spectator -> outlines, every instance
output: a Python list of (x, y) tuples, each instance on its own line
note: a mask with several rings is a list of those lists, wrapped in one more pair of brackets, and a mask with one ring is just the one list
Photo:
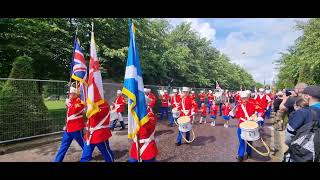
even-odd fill
[(273, 109), (276, 114), (279, 109), (280, 105), (283, 100), (283, 94), (280, 90), (276, 95), (276, 97), (274, 101), (274, 102), (273, 106), (274, 105)]
[[(320, 124), (320, 87), (318, 86), (307, 86), (302, 92), (302, 97), (305, 102), (310, 106), (308, 107), (304, 107), (296, 111), (289, 116), (289, 121), (287, 126), (285, 143), (289, 145), (292, 141), (292, 139), (296, 134), (299, 129), (300, 128), (313, 120), (312, 115), (312, 110), (317, 113), (316, 114), (317, 120), (318, 120)], [(296, 161), (293, 157), (293, 156), (289, 154), (290, 155), (286, 155), (286, 157), (290, 156), (290, 161)], [(303, 105), (303, 101), (299, 102), (302, 101), (298, 99), (297, 103)], [(319, 152), (315, 152), (316, 156)]]
[(281, 104), (280, 105), (280, 110), (284, 112), (287, 112), (289, 117), (289, 114), (294, 111), (294, 104), (299, 96), (301, 96), (301, 92), (307, 87), (307, 84), (303, 83), (298, 83), (295, 87), (294, 92), (296, 93), (291, 93), (291, 94), (288, 98), (287, 93), (283, 96), (283, 100)]
[(297, 99), (294, 105), (295, 112), (296, 111), (298, 111), (300, 109), (308, 106), (307, 102), (301, 97)]

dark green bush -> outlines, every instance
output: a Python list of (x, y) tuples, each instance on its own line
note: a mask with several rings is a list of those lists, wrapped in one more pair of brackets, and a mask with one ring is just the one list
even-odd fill
[[(48, 120), (48, 110), (43, 101), (42, 97), (39, 93), (37, 82), (33, 81), (13, 80), (7, 80), (0, 92), (0, 141), (7, 140), (29, 136), (36, 135), (48, 132), (48, 128), (50, 123)], [(32, 58), (25, 56), (21, 56), (16, 58), (13, 64), (11, 72), (9, 78), (22, 79), (33, 79)]]

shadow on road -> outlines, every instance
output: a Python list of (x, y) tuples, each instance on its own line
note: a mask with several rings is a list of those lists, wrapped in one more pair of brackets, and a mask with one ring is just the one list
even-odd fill
[(157, 161), (159, 162), (168, 162), (176, 157), (177, 156), (171, 156), (165, 159)]
[(204, 145), (215, 141), (217, 139), (213, 136), (200, 136), (196, 137), (194, 141), (189, 145), (193, 146), (204, 146)]
[(155, 134), (156, 137), (161, 135), (164, 134), (172, 134), (175, 132), (172, 130), (159, 130), (161, 131), (156, 131)]
[[(115, 161), (118, 159), (119, 159), (126, 155), (129, 151), (127, 149), (125, 150), (120, 151), (118, 150), (113, 150), (114, 157)], [(100, 153), (99, 155), (92, 157), (92, 160), (104, 161), (104, 159), (102, 155)]]

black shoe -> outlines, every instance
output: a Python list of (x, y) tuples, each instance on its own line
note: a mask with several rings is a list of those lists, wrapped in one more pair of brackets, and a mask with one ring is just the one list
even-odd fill
[(173, 124), (170, 124), (170, 127), (173, 127)]
[(237, 162), (243, 162), (243, 157), (238, 156), (236, 159), (239, 161)]
[(248, 155), (247, 153), (246, 158), (247, 159), (251, 159), (251, 155)]
[(180, 146), (182, 144), (180, 143), (176, 143), (175, 142), (176, 146)]

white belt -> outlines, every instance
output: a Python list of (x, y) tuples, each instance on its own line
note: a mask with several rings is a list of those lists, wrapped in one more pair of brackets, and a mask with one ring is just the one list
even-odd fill
[[(143, 139), (139, 140), (140, 143), (144, 143), (141, 148), (140, 151), (141, 156), (140, 154), (141, 157), (142, 155), (143, 153), (146, 149), (151, 141), (154, 140), (155, 129), (152, 134), (151, 134), (149, 138), (145, 139)], [(136, 144), (137, 147), (138, 145), (136, 138), (134, 138), (134, 141)]]
[[(104, 128), (109, 128), (109, 125), (105, 126), (103, 126), (103, 124), (107, 119), (110, 115), (110, 112), (108, 112), (107, 116), (98, 124), (93, 128), (89, 128), (90, 135), (87, 141), (87, 145), (91, 144), (90, 143), (91, 138), (94, 131)], [(87, 127), (86, 129), (88, 129)]]
[[(150, 137), (146, 139), (141, 139), (140, 138), (139, 143), (148, 143), (152, 141), (153, 139), (154, 141), (154, 137), (155, 131), (150, 135)], [(137, 141), (135, 137), (133, 140), (136, 144)]]
[(70, 115), (72, 116), (67, 117), (67, 121), (72, 120), (73, 120), (83, 117), (82, 112), (83, 114), (84, 109), (82, 110), (76, 114)]
[[(94, 131), (104, 128), (108, 128), (111, 126), (109, 125), (105, 126), (98, 126), (100, 127), (97, 126), (93, 128), (90, 128), (89, 131), (93, 133)], [(86, 130), (88, 129), (87, 127)]]

